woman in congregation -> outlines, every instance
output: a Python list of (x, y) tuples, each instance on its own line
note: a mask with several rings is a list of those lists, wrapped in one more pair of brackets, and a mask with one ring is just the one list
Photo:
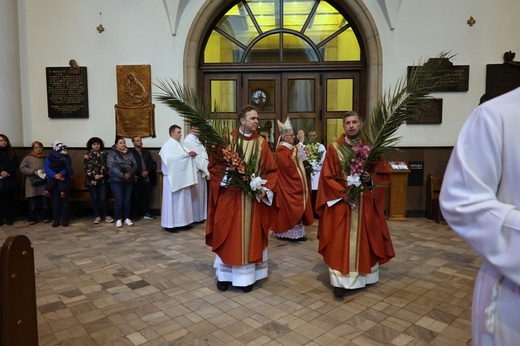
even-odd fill
[(110, 178), (110, 185), (114, 201), (114, 215), (116, 220), (116, 227), (120, 228), (123, 224), (123, 220), (126, 225), (132, 226), (133, 224), (130, 218), (131, 208), (131, 198), (134, 175), (137, 170), (137, 164), (132, 153), (128, 151), (124, 137), (117, 135), (114, 143), (108, 155), (107, 162)]
[(3, 134), (0, 134), (0, 227), (4, 222), (8, 225), (13, 225), (13, 212), (12, 208), (14, 201), (14, 191), (18, 184), (16, 173), (19, 165), (19, 159), (17, 155), (14, 151), (7, 136)]
[(103, 217), (105, 222), (110, 223), (114, 221), (108, 212), (107, 195), (109, 183), (109, 177), (107, 163), (107, 154), (104, 150), (104, 143), (102, 139), (97, 137), (93, 137), (88, 140), (86, 145), (88, 152), (84, 155), (83, 162), (83, 166), (85, 173), (85, 184), (89, 191), (91, 197), (92, 207), (94, 214), (94, 224), (99, 224)]
[(28, 221), (29, 225), (33, 225), (38, 222), (43, 220), (44, 224), (50, 222), (48, 199), (43, 196), (43, 194), (45, 187), (45, 181), (44, 162), (45, 156), (43, 152), (44, 147), (42, 143), (38, 141), (34, 141), (31, 146), (32, 150), (31, 153), (24, 157), (20, 164), (20, 172), (26, 177), (25, 182), (25, 195), (28, 207)]

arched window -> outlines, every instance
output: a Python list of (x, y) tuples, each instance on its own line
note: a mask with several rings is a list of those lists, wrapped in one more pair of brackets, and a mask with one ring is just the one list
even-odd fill
[(212, 31), (206, 45), (204, 52), (204, 63), (285, 63), (350, 61), (355, 62), (361, 60), (361, 51), (359, 42), (353, 29), (347, 18), (328, 2), (317, 0), (275, 0), (271, 1), (259, 0), (240, 1), (222, 16)]

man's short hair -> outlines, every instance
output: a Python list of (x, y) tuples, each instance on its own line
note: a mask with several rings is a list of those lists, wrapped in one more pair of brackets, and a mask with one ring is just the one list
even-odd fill
[(258, 109), (256, 106), (252, 105), (247, 105), (243, 107), (242, 107), (238, 113), (237, 120), (238, 120), (240, 124), (240, 120), (244, 118), (245, 118), (246, 113), (252, 110), (258, 111)]
[(347, 111), (349, 112), (345, 112), (343, 116), (343, 120), (344, 122), (345, 118), (352, 116), (357, 116), (361, 123), (363, 123), (363, 120), (361, 116), (355, 111)]
[(131, 140), (132, 140), (132, 143), (135, 142), (136, 137), (137, 138), (141, 138), (142, 137), (138, 135), (134, 135), (136, 136), (133, 136)]
[(171, 125), (169, 129), (169, 134), (171, 135), (175, 130), (176, 129), (178, 128), (181, 129), (181, 127), (175, 124), (173, 125)]

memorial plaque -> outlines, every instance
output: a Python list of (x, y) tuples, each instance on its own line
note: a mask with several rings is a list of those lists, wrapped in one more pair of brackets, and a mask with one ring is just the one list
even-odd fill
[(433, 98), (431, 99), (427, 99), (423, 101), (424, 103), (422, 108), (417, 112), (408, 114), (406, 118), (406, 124), (442, 124), (442, 113), (443, 99), (437, 99)]
[(88, 99), (87, 68), (76, 66), (74, 67), (46, 67), (47, 92), (48, 114), (49, 118), (89, 118)]
[[(438, 77), (437, 85), (433, 91), (436, 92), (463, 92), (469, 90), (469, 65), (459, 65), (455, 66), (446, 58), (431, 58), (424, 64), (437, 63), (436, 59), (442, 59), (441, 66)], [(409, 79), (414, 66), (408, 66), (407, 75)]]
[(496, 64), (490, 64), (486, 66), (486, 94), (482, 97), (481, 101), (486, 101), (520, 87), (520, 63), (514, 62), (508, 62), (510, 63)]
[(151, 65), (117, 65), (116, 68), (118, 102), (115, 106), (116, 120), (116, 133), (125, 137), (131, 137), (137, 135), (144, 137), (156, 137), (154, 115), (154, 108), (151, 97)]

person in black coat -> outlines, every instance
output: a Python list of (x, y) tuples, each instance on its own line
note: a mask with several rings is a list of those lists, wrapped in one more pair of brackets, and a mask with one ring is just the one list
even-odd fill
[(3, 134), (0, 134), (0, 226), (4, 224), (4, 220), (7, 225), (13, 225), (13, 213), (12, 206), (14, 202), (14, 192), (18, 184), (16, 173), (16, 171), (19, 165), (19, 159), (18, 157), (12, 148), (9, 140), (7, 136)]
[(137, 171), (135, 174), (135, 179), (132, 192), (132, 211), (133, 219), (136, 220), (143, 218), (149, 220), (155, 218), (150, 212), (151, 179), (155, 173), (153, 166), (154, 164), (151, 154), (148, 150), (144, 149), (142, 140), (140, 136), (131, 137), (134, 148), (128, 150), (133, 154), (137, 164)]

